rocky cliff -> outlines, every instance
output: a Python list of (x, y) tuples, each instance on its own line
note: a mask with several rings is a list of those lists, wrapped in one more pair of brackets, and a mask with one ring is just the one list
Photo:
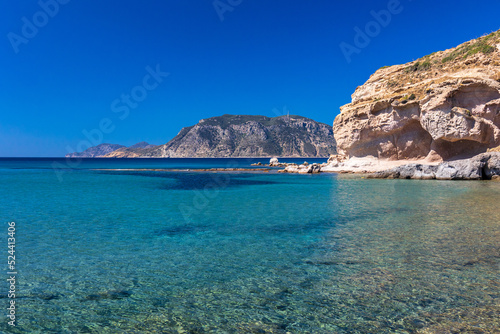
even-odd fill
[(244, 157), (261, 157), (276, 156), (299, 157), (326, 157), (336, 152), (335, 144), (332, 127), (301, 116), (290, 115), (271, 118), (263, 116), (245, 115), (224, 115), (201, 120), (198, 124), (182, 129), (179, 134), (166, 144), (150, 148), (134, 150), (119, 150), (107, 155), (106, 157)]
[(430, 161), (436, 161), (470, 157), (500, 145), (500, 30), (491, 34), (465, 43), (455, 48), (435, 53), (406, 64), (381, 68), (373, 74), (365, 84), (357, 88), (352, 97), (352, 102), (341, 107), (341, 112), (335, 119), (333, 126), (339, 153), (342, 157), (353, 158), (373, 157), (390, 160), (416, 160), (425, 158)]

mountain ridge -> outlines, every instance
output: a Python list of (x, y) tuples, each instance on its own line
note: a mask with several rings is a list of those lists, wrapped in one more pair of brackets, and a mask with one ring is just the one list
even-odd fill
[(70, 158), (88, 158), (101, 157), (105, 155), (121, 148), (122, 148), (126, 147), (124, 145), (116, 144), (103, 143), (89, 148), (84, 151), (80, 152), (75, 152), (66, 154), (65, 157)]
[[(272, 156), (287, 157), (327, 157), (336, 152), (336, 147), (331, 126), (299, 115), (292, 115), (272, 117), (257, 115), (239, 115), (226, 114), (200, 120), (197, 124), (182, 128), (174, 138), (165, 144), (156, 146), (140, 143), (127, 147), (122, 146), (103, 155), (93, 157), (120, 158), (153, 157), (268, 157)], [(72, 154), (85, 154), (81, 152)]]

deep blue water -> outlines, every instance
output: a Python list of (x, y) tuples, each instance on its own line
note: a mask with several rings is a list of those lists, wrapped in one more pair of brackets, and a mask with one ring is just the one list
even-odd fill
[[(53, 159), (0, 159), (0, 221), (3, 228), (4, 256), (7, 260), (7, 221), (16, 222), (17, 299), (17, 327), (8, 327), (6, 319), (0, 322), (0, 331), (18, 333), (413, 333), (420, 331), (449, 333), (455, 330), (493, 332), (499, 324), (500, 201), (500, 182), (466, 182), (399, 180), (376, 180), (331, 174), (307, 175), (244, 172), (218, 173), (190, 171), (172, 172), (130, 169), (193, 169), (219, 167), (248, 167), (261, 159), (84, 159), (78, 164), (62, 169), (66, 159), (59, 159), (54, 170)], [(1, 293), (2, 308), (7, 309), (8, 298)]]
[[(119, 168), (124, 169), (130, 168), (139, 169), (143, 168), (156, 169), (196, 169), (219, 168), (258, 168), (258, 166), (251, 166), (251, 164), (260, 162), (264, 164), (269, 163), (269, 158), (212, 158), (208, 159), (204, 158), (140, 158), (128, 159), (106, 158), (4, 158), (0, 158), (0, 168), (5, 169), (51, 169), (55, 172), (64, 171), (70, 169), (115, 169)], [(297, 163), (302, 163), (306, 161), (310, 163), (322, 163), (328, 160), (324, 158), (281, 158), (280, 162)]]

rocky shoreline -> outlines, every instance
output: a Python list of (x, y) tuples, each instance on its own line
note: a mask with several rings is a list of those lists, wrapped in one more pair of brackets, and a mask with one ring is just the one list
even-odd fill
[(277, 158), (271, 158), (268, 165), (260, 163), (252, 164), (252, 166), (259, 166), (280, 167), (284, 167), (284, 169), (278, 171), (278, 173), (288, 173), (311, 174), (321, 173), (321, 166), (326, 167), (327, 163), (320, 164), (316, 163), (310, 164), (306, 162), (302, 164), (290, 163), (283, 163), (279, 162)]
[(215, 168), (193, 169), (96, 169), (94, 170), (113, 171), (148, 171), (171, 172), (262, 172), (267, 173), (273, 171), (278, 173), (315, 174), (324, 173), (355, 174), (366, 175), (366, 178), (392, 179), (449, 180), (495, 180), (500, 181), (500, 152), (486, 152), (467, 159), (460, 159), (438, 163), (422, 160), (416, 161), (400, 160), (394, 161), (382, 160), (374, 158), (368, 159), (346, 159), (341, 156), (333, 155), (324, 163), (311, 163), (305, 162), (301, 164), (279, 162), (277, 158), (271, 158), (269, 164), (259, 162), (251, 165), (260, 168)]
[[(500, 152), (488, 152), (477, 155), (472, 158), (441, 162), (442, 163), (424, 163), (426, 161), (406, 163), (409, 161), (380, 161), (377, 159), (355, 161), (345, 160), (338, 156), (331, 156), (327, 163), (320, 164), (316, 163), (312, 164), (305, 162), (303, 164), (289, 163), (280, 163), (277, 158), (272, 158), (268, 165), (260, 163), (252, 164), (256, 166), (285, 167), (277, 172), (280, 173), (316, 174), (321, 173), (343, 173), (368, 174), (366, 178), (399, 179), (419, 179), (428, 180), (432, 179), (443, 180), (496, 180), (500, 181)], [(385, 168), (395, 164), (399, 165), (391, 168)]]
[(486, 180), (499, 178), (500, 160), (499, 156), (500, 144), (500, 30), (464, 43), (448, 50), (436, 52), (406, 64), (383, 67), (379, 69), (362, 85), (356, 88), (350, 103), (341, 107), (341, 113), (335, 117), (333, 129), (339, 156), (331, 158), (327, 166), (321, 168), (321, 172), (354, 173), (366, 173), (371, 178), (434, 179), (443, 180)]
[(464, 159), (444, 162), (438, 165), (410, 164), (397, 167), (392, 169), (371, 174), (367, 177), (374, 178), (426, 179), (449, 180), (500, 180), (500, 153), (495, 152), (480, 154), (469, 159)]
[(98, 171), (143, 171), (166, 172), (268, 172), (271, 170), (268, 168), (203, 168), (197, 169), (175, 168), (170, 169), (148, 168), (127, 168), (125, 169), (91, 169)]

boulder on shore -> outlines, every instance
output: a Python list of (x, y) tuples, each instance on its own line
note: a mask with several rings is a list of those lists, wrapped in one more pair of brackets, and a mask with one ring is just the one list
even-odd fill
[(284, 170), (280, 170), (279, 172), (284, 173), (290, 173), (309, 174), (313, 174), (320, 173), (321, 171), (321, 165), (316, 163), (312, 164), (306, 164), (298, 165), (294, 164), (290, 164), (286, 166)]
[(274, 157), (270, 159), (269, 165), (270, 167), (279, 166), (279, 163), (278, 158)]
[(444, 162), (438, 165), (409, 164), (401, 166), (388, 170), (374, 173), (368, 176), (371, 178), (391, 178), (414, 179), (427, 179), (450, 180), (481, 180), (498, 179), (500, 176), (500, 152), (488, 152), (473, 157), (469, 159), (464, 159)]

